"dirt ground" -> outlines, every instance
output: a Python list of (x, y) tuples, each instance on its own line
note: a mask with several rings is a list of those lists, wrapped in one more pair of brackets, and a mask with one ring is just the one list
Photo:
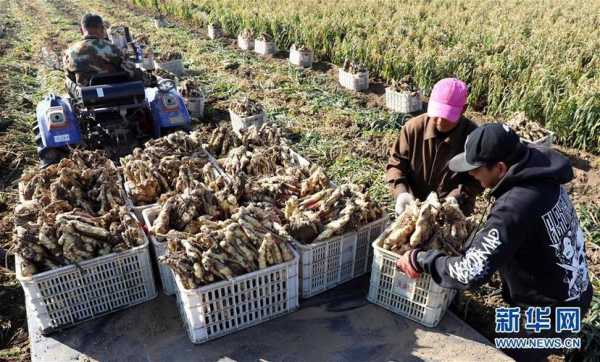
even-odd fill
[[(40, 58), (41, 48), (64, 49), (70, 41), (78, 38), (77, 20), (85, 11), (96, 11), (112, 23), (127, 23), (135, 33), (146, 32), (154, 46), (161, 47), (177, 43), (184, 54), (189, 75), (204, 85), (208, 93), (207, 112), (214, 121), (226, 119), (228, 101), (240, 93), (249, 94), (263, 102), (269, 111), (269, 117), (287, 128), (289, 136), (297, 149), (311, 160), (326, 167), (329, 175), (337, 182), (359, 182), (365, 184), (372, 196), (391, 209), (391, 201), (383, 181), (383, 168), (387, 159), (387, 151), (405, 118), (400, 118), (384, 110), (384, 83), (373, 81), (368, 92), (356, 94), (341, 90), (336, 84), (336, 68), (329, 63), (319, 62), (312, 71), (300, 71), (288, 67), (284, 53), (272, 58), (260, 58), (238, 51), (229, 40), (222, 43), (207, 40), (205, 33), (184, 22), (171, 19), (172, 28), (155, 30), (151, 24), (151, 13), (115, 2), (77, 1), (65, 0), (20, 2), (0, 0), (0, 61), (0, 94), (6, 95), (0, 98), (0, 246), (3, 250), (0, 254), (0, 303), (0, 360), (28, 360), (28, 344), (22, 291), (14, 275), (10, 257), (3, 252), (9, 249), (12, 230), (11, 212), (16, 202), (16, 182), (23, 169), (36, 161), (30, 127), (34, 112), (34, 104), (48, 91), (62, 91), (62, 73), (47, 68)], [(493, 338), (494, 308), (503, 304), (499, 291), (500, 282), (496, 279), (477, 290), (459, 295), (452, 307), (456, 314), (488, 338)], [(575, 179), (566, 186), (575, 204), (600, 207), (600, 157), (558, 145), (557, 150), (569, 157), (573, 164)], [(591, 272), (600, 277), (600, 248), (590, 243), (587, 249)], [(478, 122), (488, 122), (497, 119), (469, 111), (468, 116)]]

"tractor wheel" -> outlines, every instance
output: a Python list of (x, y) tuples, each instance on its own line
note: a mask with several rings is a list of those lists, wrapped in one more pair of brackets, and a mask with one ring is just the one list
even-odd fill
[(68, 151), (63, 148), (46, 148), (38, 151), (38, 155), (41, 163), (43, 167), (56, 163), (61, 162), (59, 161), (68, 155)]
[(185, 131), (183, 132), (189, 133), (190, 130), (188, 128), (184, 127), (170, 127), (166, 128), (161, 128), (160, 136), (166, 136), (166, 135), (180, 131)]

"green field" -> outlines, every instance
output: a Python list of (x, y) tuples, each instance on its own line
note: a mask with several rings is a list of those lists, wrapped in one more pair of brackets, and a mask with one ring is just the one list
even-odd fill
[(521, 111), (557, 133), (562, 144), (600, 153), (600, 2), (571, 0), (522, 1), (414, 0), (338, 0), (334, 1), (252, 0), (245, 1), (229, 0), (132, 0), (137, 4), (151, 8), (160, 5), (162, 11), (188, 19), (199, 25), (218, 21), (228, 33), (237, 34), (244, 28), (271, 33), (280, 49), (286, 49), (296, 41), (313, 48), (317, 57), (340, 65), (346, 57), (355, 59), (365, 64), (371, 72), (388, 82), (412, 74), (426, 94), (437, 80), (454, 75), (471, 85), (470, 102), (472, 109), (500, 117), (509, 117), (512, 112)]

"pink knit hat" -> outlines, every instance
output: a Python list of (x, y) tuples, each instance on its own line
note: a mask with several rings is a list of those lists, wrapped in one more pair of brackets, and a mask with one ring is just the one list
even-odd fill
[(466, 84), (460, 80), (453, 78), (445, 78), (435, 84), (429, 99), (428, 108), (427, 112), (429, 117), (441, 117), (446, 119), (451, 122), (455, 123), (459, 120), (462, 113), (468, 97), (468, 92)]

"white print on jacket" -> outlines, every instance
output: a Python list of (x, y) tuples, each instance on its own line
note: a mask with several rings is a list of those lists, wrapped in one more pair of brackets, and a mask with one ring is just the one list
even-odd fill
[(477, 247), (472, 247), (468, 249), (464, 257), (459, 260), (448, 265), (450, 277), (464, 284), (468, 284), (470, 282), (483, 272), (485, 271), (488, 257), (501, 243), (498, 230), (493, 228), (488, 231), (487, 235), (483, 236), (483, 240), (481, 244), (481, 248)]
[(584, 247), (585, 242), (584, 235), (580, 227), (576, 212), (565, 190), (561, 187), (560, 195), (557, 202), (552, 209), (542, 216), (551, 243), (551, 247), (555, 249), (556, 256), (558, 260), (557, 264), (565, 270), (565, 277), (562, 281), (568, 285), (568, 300), (576, 299), (587, 289), (589, 281), (588, 277), (586, 257)]

